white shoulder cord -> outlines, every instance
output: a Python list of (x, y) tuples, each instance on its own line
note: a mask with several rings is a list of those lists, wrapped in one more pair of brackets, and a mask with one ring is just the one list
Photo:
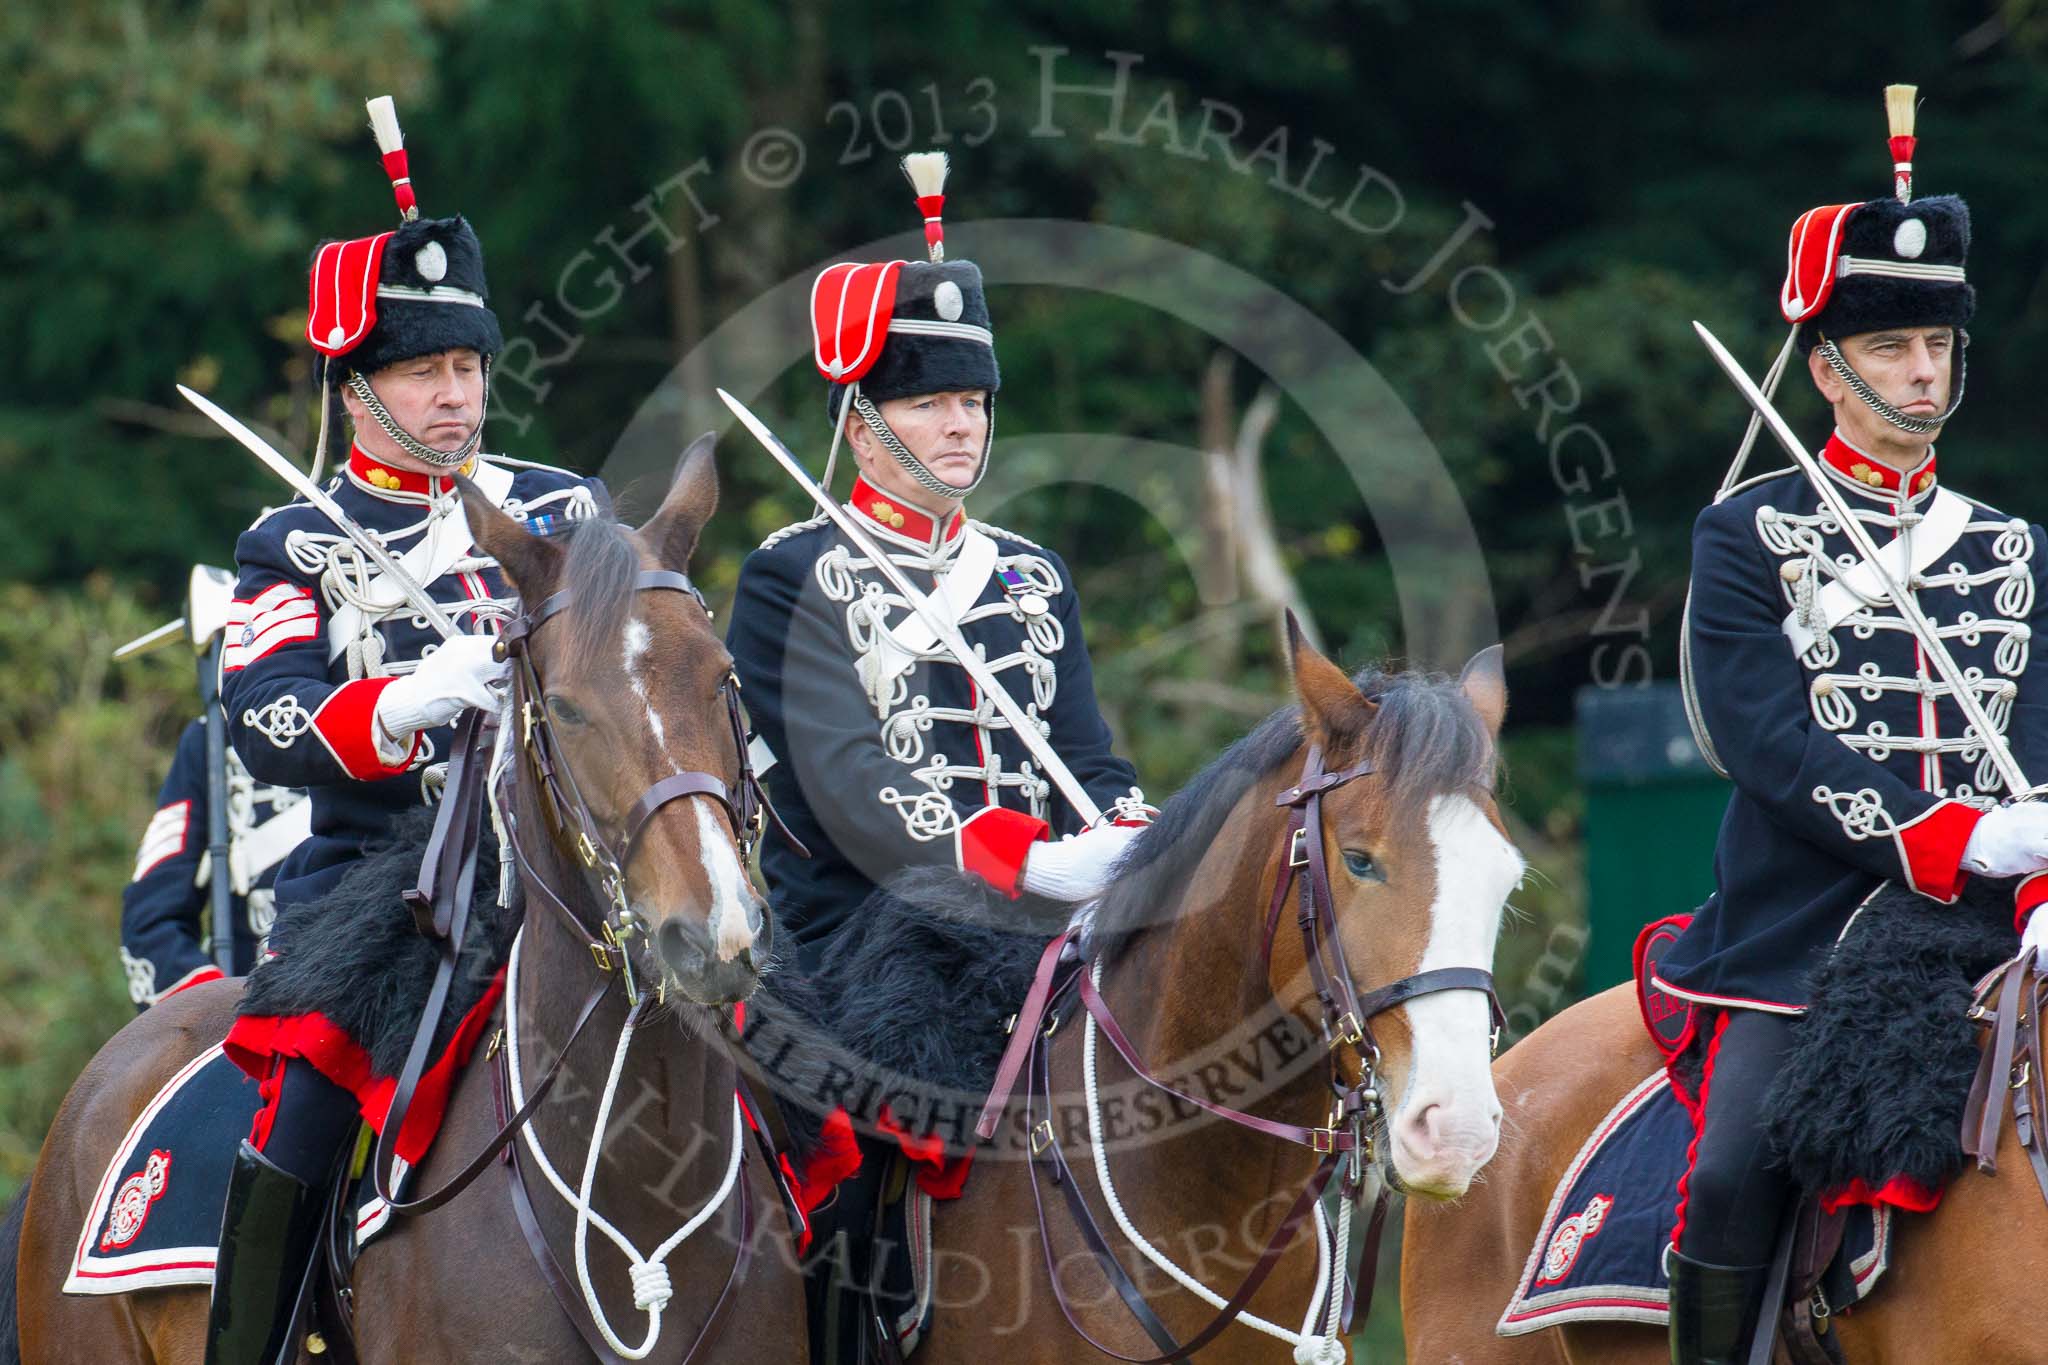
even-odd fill
[[(1237, 1315), (1238, 1323), (1293, 1345), (1295, 1365), (1342, 1365), (1349, 1360), (1348, 1348), (1338, 1334), (1342, 1312), (1343, 1280), (1347, 1265), (1351, 1218), (1351, 1200), (1343, 1199), (1333, 1248), (1320, 1200), (1312, 1207), (1318, 1256), (1316, 1289), (1299, 1332), (1294, 1332), (1241, 1309)], [(1084, 1085), (1091, 1152), (1097, 1179), (1105, 1201), (1122, 1233), (1151, 1263), (1197, 1297), (1220, 1311), (1228, 1302), (1167, 1258), (1134, 1227), (1114, 1188), (1108, 1167), (1102, 1129), (1097, 1068), (1097, 1027), (1092, 1013), (1084, 1011)], [(1103, 965), (1098, 957), (1090, 967), (1099, 992)], [(1327, 1303), (1326, 1329), (1319, 1336), (1315, 1329)]]
[[(592, 1207), (591, 1198), (602, 1142), (627, 1053), (642, 1006), (635, 1005), (622, 1029), (595, 1118), (579, 1190), (572, 1192), (543, 1152), (531, 1121), (521, 1127), (521, 1135), (547, 1181), (576, 1212), (574, 1244), (576, 1270), (588, 1311), (609, 1347), (625, 1359), (645, 1360), (661, 1336), (662, 1312), (673, 1293), (664, 1261), (725, 1204), (735, 1189), (744, 1149), (739, 1099), (734, 1095), (732, 1152), (720, 1187), (697, 1213), (644, 1259), (630, 1241)], [(617, 1336), (608, 1321), (590, 1279), (587, 1251), (588, 1230), (595, 1225), (628, 1260), (636, 1307), (649, 1316), (648, 1334), (638, 1347), (629, 1347)], [(509, 1080), (509, 1102), (514, 1113), (526, 1104), (517, 1043), (517, 979), (523, 931), (514, 940), (507, 968), (505, 1042)]]

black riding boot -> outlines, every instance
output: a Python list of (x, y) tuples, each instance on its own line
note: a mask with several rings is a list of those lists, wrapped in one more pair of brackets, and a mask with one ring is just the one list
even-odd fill
[(323, 1193), (277, 1166), (245, 1140), (236, 1156), (226, 1197), (207, 1336), (206, 1365), (271, 1365), (281, 1352), (305, 1268), (309, 1263), (323, 1208)]
[(1672, 1365), (1745, 1365), (1770, 1265), (1728, 1267), (1692, 1260), (1673, 1247), (1666, 1252), (1670, 1286), (1670, 1345)]

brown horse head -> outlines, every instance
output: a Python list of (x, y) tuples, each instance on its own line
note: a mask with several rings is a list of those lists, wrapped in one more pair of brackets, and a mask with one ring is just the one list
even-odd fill
[[(603, 516), (582, 521), (560, 537), (533, 536), (463, 481), (464, 506), (478, 546), (497, 560), (530, 612), (556, 592), (570, 593), (569, 606), (532, 633), (528, 646), (545, 698), (545, 710), (573, 779), (608, 846), (625, 857), (626, 821), (638, 798), (660, 780), (687, 771), (712, 774), (737, 795), (744, 775), (724, 696), (732, 664), (704, 606), (691, 593), (634, 587), (643, 569), (684, 570), (718, 499), (712, 436), (706, 434), (685, 452), (659, 511), (636, 531)], [(690, 999), (710, 1006), (750, 995), (766, 963), (770, 935), (765, 906), (749, 880), (729, 813), (714, 800), (696, 796), (670, 801), (653, 816), (625, 861), (627, 902), (652, 945), (657, 972)]]
[[(1346, 674), (1305, 640), (1290, 615), (1287, 629), (1304, 742), (1320, 747), (1325, 769), (1333, 772), (1369, 760), (1372, 771), (1333, 789), (1322, 799), (1324, 852), (1343, 947), (1360, 994), (1417, 973), (1453, 966), (1490, 969), (1506, 898), (1522, 877), (1525, 863), (1506, 837), (1492, 793), (1498, 735), (1507, 705), (1499, 646), (1474, 655), (1456, 684), (1412, 675)], [(1390, 1010), (1373, 1025), (1383, 1051), (1390, 1158), (1399, 1183), (1417, 1193), (1456, 1197), (1496, 1150), (1501, 1113), (1490, 1075), (1491, 1006), (1479, 990), (1454, 990), (1422, 995)], [(1270, 976), (1276, 999), (1305, 1018), (1319, 1016), (1308, 982), (1303, 945), (1288, 916), (1276, 941)]]

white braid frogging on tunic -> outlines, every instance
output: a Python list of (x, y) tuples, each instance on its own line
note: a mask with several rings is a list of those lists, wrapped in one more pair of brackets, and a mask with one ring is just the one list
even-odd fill
[[(629, 1240), (592, 1207), (592, 1192), (602, 1142), (628, 1050), (643, 1006), (634, 1004), (623, 1025), (595, 1118), (579, 1188), (573, 1192), (545, 1155), (531, 1121), (521, 1127), (521, 1137), (551, 1186), (575, 1212), (574, 1257), (578, 1280), (590, 1315), (609, 1347), (626, 1360), (643, 1360), (652, 1353), (661, 1333), (663, 1310), (673, 1295), (665, 1261), (727, 1202), (737, 1186), (744, 1148), (741, 1110), (736, 1093), (733, 1100), (733, 1135), (729, 1160), (720, 1186), (703, 1207), (644, 1259)], [(593, 1226), (610, 1240), (627, 1259), (636, 1308), (649, 1316), (648, 1331), (639, 1347), (629, 1346), (615, 1335), (592, 1284), (588, 1264), (588, 1232)], [(511, 1107), (515, 1113), (526, 1104), (517, 1038), (517, 985), (523, 931), (514, 940), (507, 968), (505, 1040)]]
[[(1294, 1346), (1295, 1365), (1342, 1365), (1350, 1356), (1339, 1333), (1353, 1201), (1344, 1198), (1341, 1203), (1334, 1248), (1320, 1200), (1312, 1207), (1318, 1258), (1316, 1289), (1298, 1333), (1242, 1309), (1237, 1313), (1236, 1322)], [(1193, 1294), (1219, 1311), (1227, 1306), (1227, 1301), (1169, 1259), (1136, 1229), (1116, 1193), (1109, 1171), (1103, 1135), (1097, 1064), (1097, 1027), (1093, 1014), (1084, 1011), (1084, 1087), (1091, 1153), (1099, 1187), (1119, 1229), (1147, 1260)], [(1090, 965), (1094, 983), (1100, 991), (1102, 964), (1099, 958)], [(1320, 1318), (1325, 1331), (1316, 1333)]]

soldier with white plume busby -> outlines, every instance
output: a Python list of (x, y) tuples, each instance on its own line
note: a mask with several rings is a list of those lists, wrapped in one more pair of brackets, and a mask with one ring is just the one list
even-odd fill
[[(312, 833), (278, 872), (276, 942), (288, 958), (294, 913), (312, 905), (399, 815), (433, 797), (456, 719), (470, 707), (495, 709), (508, 665), (493, 655), (496, 630), (517, 604), (496, 564), (473, 543), (453, 477), (460, 474), (530, 530), (545, 534), (592, 512), (604, 494), (595, 480), (481, 454), (491, 363), (503, 340), (487, 296), (481, 245), (465, 218), (421, 218), (396, 115), (387, 97), (369, 102), (374, 132), (402, 219), (394, 230), (320, 245), (310, 271), (307, 339), (324, 360), (324, 389), (338, 385), (354, 431), (344, 466), (324, 487), (266, 515), (240, 537), (221, 688), (235, 748), (256, 779), (309, 789)], [(334, 1164), (359, 1115), (381, 1128), (392, 1085), (373, 1071), (362, 1043), (331, 1024), (315, 999), (282, 1007), (271, 990), (267, 1008), (239, 1016), (225, 1041), (228, 1054), (262, 1084), (266, 1103), (237, 1159), (225, 1209), (208, 1344), (209, 1362), (267, 1361), (276, 1354)], [(435, 1066), (414, 1099), (406, 1130), (432, 1131), (453, 1069)], [(465, 1053), (496, 1000), (490, 991), (466, 1013), (451, 1050)], [(250, 998), (263, 998), (267, 961), (251, 977)], [(404, 914), (402, 906), (374, 905), (363, 914)]]
[[(1914, 90), (1891, 87), (1893, 194), (1871, 201), (1814, 208), (1793, 224), (1780, 306), (1791, 331), (1765, 386), (1774, 386), (1796, 353), (1833, 414), (1834, 430), (1810, 468), (1740, 477), (1755, 423), (1715, 502), (1698, 517), (1684, 648), (1687, 701), (1701, 748), (1735, 783), (1715, 853), (1716, 892), (1645, 972), (1674, 1019), (1690, 1011), (1704, 1035), (1706, 1066), (1694, 1109), (1697, 1135), (1669, 1251), (1671, 1357), (1682, 1364), (1747, 1361), (1792, 1185), (1765, 1145), (1764, 1099), (1808, 1001), (1808, 979), (1863, 904), (1888, 881), (1951, 904), (1970, 879), (2012, 879), (2013, 911), (2029, 948), (2048, 936), (2048, 919), (2032, 913), (2048, 895), (2048, 807), (2019, 799), (2013, 773), (2048, 771), (2048, 654), (2030, 643), (2048, 624), (2048, 545), (2041, 528), (1950, 489), (1933, 444), (1960, 404), (1974, 291), (1966, 273), (1971, 219), (1958, 197), (1912, 198)], [(1843, 1197), (1926, 1210), (1940, 1194), (1902, 1179)]]
[[(942, 214), (945, 155), (925, 152), (904, 159), (925, 226), (928, 260), (834, 264), (819, 275), (811, 293), (815, 365), (826, 382), (832, 434), (824, 487), (843, 442), (859, 467), (844, 505), (773, 533), (742, 565), (728, 640), (755, 729), (755, 757), (776, 808), (811, 856), (768, 846), (761, 857), (778, 924), (794, 945), (795, 971), (831, 974), (838, 940), (877, 888), (908, 867), (941, 867), (978, 875), (999, 891), (1085, 902), (1103, 887), (1119, 854), (1152, 813), (1098, 710), (1072, 573), (1055, 551), (967, 516), (963, 503), (988, 473), (999, 372), (981, 273), (971, 262), (945, 259)], [(822, 1360), (853, 1345), (822, 1326), (835, 1317), (849, 1334), (877, 1321), (854, 1287), (871, 1279), (866, 1241), (894, 1149), (889, 1139), (862, 1137), (857, 1171), (836, 1185), (812, 1274), (813, 1349)], [(1034, 731), (1026, 741), (954, 652), (964, 642)], [(894, 1303), (880, 1326), (906, 1347), (918, 1333), (916, 1306)], [(906, 582), (958, 631), (951, 641), (911, 601)], [(829, 1191), (800, 1181), (799, 1202), (817, 1204)]]

